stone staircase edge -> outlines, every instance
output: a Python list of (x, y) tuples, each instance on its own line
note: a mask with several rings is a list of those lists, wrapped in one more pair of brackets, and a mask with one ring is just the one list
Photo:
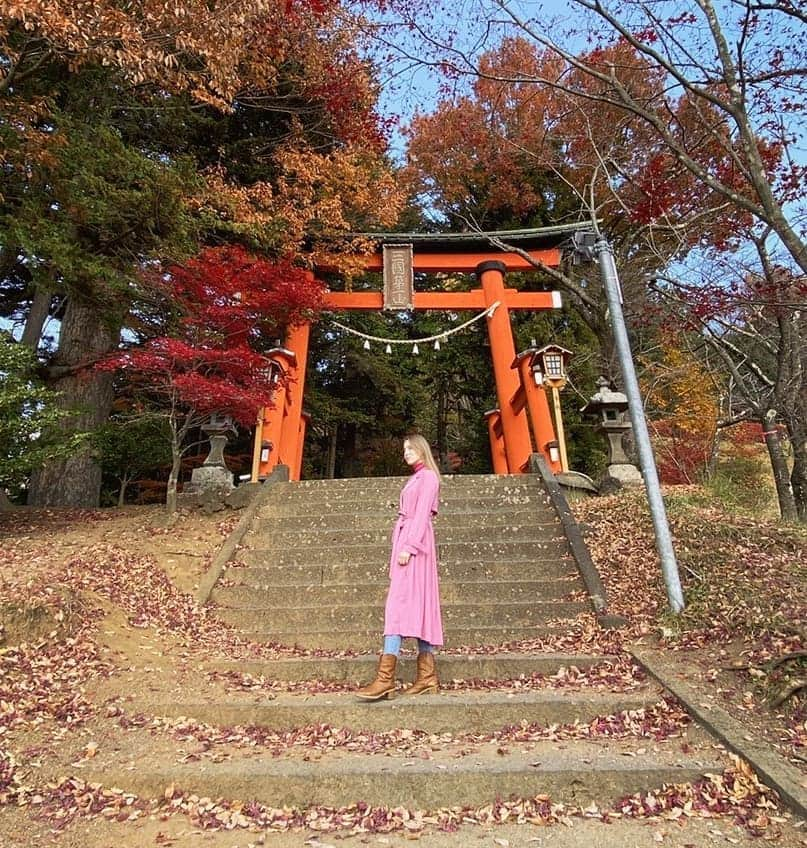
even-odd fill
[[(548, 760), (537, 765), (500, 763), (488, 770), (480, 770), (472, 762), (456, 764), (446, 771), (445, 764), (414, 760), (409, 768), (390, 770), (368, 766), (366, 757), (363, 768), (339, 769), (323, 765), (323, 759), (311, 763), (271, 761), (239, 763), (225, 762), (200, 769), (198, 764), (173, 765), (148, 772), (112, 772), (112, 780), (126, 790), (142, 796), (161, 796), (168, 785), (185, 789), (193, 785), (197, 794), (258, 800), (263, 803), (278, 796), (280, 786), (284, 789), (285, 805), (303, 807), (314, 805), (337, 807), (361, 802), (374, 806), (384, 806), (390, 797), (398, 797), (402, 806), (410, 809), (433, 810), (439, 807), (490, 804), (498, 797), (519, 799), (545, 792), (556, 802), (586, 805), (592, 801), (609, 805), (650, 785), (695, 781), (706, 773), (721, 771), (720, 761), (676, 765), (661, 760), (648, 763), (640, 768), (628, 762), (591, 763), (574, 767)], [(440, 787), (439, 801), (434, 792), (438, 775)], [(98, 778), (90, 771), (89, 781)], [(260, 793), (255, 793), (254, 786), (261, 786)]]
[(252, 525), (256, 513), (266, 502), (277, 484), (288, 481), (288, 468), (284, 466), (277, 466), (269, 477), (264, 481), (258, 494), (247, 506), (237, 525), (221, 545), (213, 559), (210, 566), (200, 580), (195, 599), (198, 606), (203, 607), (208, 603), (213, 590), (223, 571), (225, 566), (234, 556), (237, 548)]
[[(592, 560), (577, 523), (560, 486), (555, 479), (542, 454), (533, 452), (529, 461), (530, 471), (537, 474), (541, 479), (544, 487), (556, 511), (566, 536), (572, 554), (589, 595), (593, 610), (596, 616), (606, 612), (607, 604), (606, 591), (599, 574)], [(610, 627), (614, 624), (609, 620)]]
[(702, 696), (676, 673), (668, 652), (665, 652), (663, 663), (656, 653), (644, 646), (631, 646), (627, 651), (643, 669), (676, 697), (693, 718), (731, 751), (749, 763), (766, 785), (777, 792), (782, 803), (803, 819), (807, 820), (807, 792), (804, 788), (804, 778), (800, 771), (777, 754), (768, 743), (748, 738), (748, 729), (717, 704), (702, 705)]

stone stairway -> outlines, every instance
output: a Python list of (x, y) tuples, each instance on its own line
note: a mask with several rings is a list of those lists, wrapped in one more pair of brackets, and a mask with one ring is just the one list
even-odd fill
[[(256, 641), (274, 641), (309, 648), (373, 650), (379, 645), (387, 580), (390, 532), (397, 513), (397, 498), (406, 478), (378, 478), (279, 484), (266, 500), (244, 542), (249, 546), (211, 596), (219, 615)], [(441, 512), (436, 521), (444, 626), (448, 646), (501, 643), (532, 638), (561, 630), (563, 621), (591, 608), (554, 508), (535, 477), (444, 477), (441, 492)]]
[[(679, 718), (662, 731), (654, 716), (667, 715), (663, 690), (622, 658), (588, 653), (557, 653), (523, 649), (517, 641), (570, 630), (570, 619), (592, 608), (556, 508), (539, 475), (518, 477), (447, 477), (443, 480), (440, 515), (436, 523), (447, 650), (437, 655), (443, 688), (439, 694), (370, 703), (358, 701), (351, 690), (372, 678), (380, 645), (391, 530), (404, 478), (275, 484), (265, 493), (241, 547), (211, 594), (216, 613), (253, 641), (300, 646), (292, 655), (213, 662), (222, 679), (249, 677), (250, 687), (232, 686), (224, 697), (182, 690), (159, 705), (159, 714), (182, 722), (195, 721), (221, 728), (251, 728), (256, 746), (232, 747), (223, 758), (159, 764), (144, 770), (97, 754), (92, 768), (100, 778), (142, 795), (160, 797), (169, 786), (203, 797), (253, 800), (271, 807), (366, 804), (427, 810), (456, 806), (482, 806), (498, 799), (542, 797), (580, 807), (613, 805), (624, 796), (721, 772), (728, 761), (704, 730)], [(398, 677), (408, 682), (415, 676), (412, 651), (399, 662)], [(330, 742), (315, 751), (306, 740), (324, 734)]]

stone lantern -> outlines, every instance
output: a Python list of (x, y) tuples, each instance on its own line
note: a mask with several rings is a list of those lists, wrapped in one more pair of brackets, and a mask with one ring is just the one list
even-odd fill
[(226, 465), (224, 450), (228, 440), (228, 435), (235, 432), (232, 416), (214, 412), (200, 429), (208, 436), (210, 443), (210, 451), (202, 466), (193, 470), (190, 483), (185, 488), (185, 493), (200, 496), (207, 493), (226, 497), (234, 488), (233, 475)]
[(628, 401), (626, 395), (612, 390), (606, 377), (600, 377), (597, 382), (598, 390), (580, 412), (598, 418), (598, 429), (606, 435), (609, 453), (608, 467), (599, 487), (602, 494), (619, 488), (623, 485), (642, 484), (643, 480), (639, 470), (631, 462), (624, 449), (623, 438), (632, 432), (632, 427), (628, 414)]

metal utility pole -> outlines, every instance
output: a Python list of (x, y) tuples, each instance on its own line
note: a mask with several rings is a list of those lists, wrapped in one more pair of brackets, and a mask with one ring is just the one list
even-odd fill
[(678, 614), (684, 609), (685, 603), (681, 586), (679, 573), (649, 434), (644, 414), (643, 405), (635, 370), (622, 308), (621, 288), (611, 246), (605, 237), (593, 232), (575, 233), (574, 242), (577, 255), (585, 259), (597, 259), (606, 295), (611, 324), (624, 382), (625, 393), (628, 399), (628, 408), (640, 461), (647, 497), (654, 527), (657, 551), (659, 555), (669, 604), (673, 613)]

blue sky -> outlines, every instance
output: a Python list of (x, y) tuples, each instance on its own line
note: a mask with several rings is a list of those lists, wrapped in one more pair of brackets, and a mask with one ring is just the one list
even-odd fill
[[(442, 96), (440, 86), (451, 85), (454, 91), (460, 92), (470, 85), (472, 79), (466, 78), (449, 83), (439, 71), (422, 61), (428, 58), (428, 45), (414, 33), (404, 26), (395, 27), (391, 16), (381, 16), (378, 20), (391, 24), (384, 36), (395, 42), (397, 50), (376, 43), (371, 52), (379, 69), (382, 88), (379, 106), (383, 116), (397, 115), (405, 125), (416, 112), (430, 112)], [(441, 35), (445, 34), (453, 23), (460, 22), (456, 36), (460, 47), (470, 53), (478, 53), (483, 47), (488, 49), (496, 45), (504, 32), (504, 27), (485, 28), (483, 23), (493, 4), (481, 0), (436, 0), (432, 6), (433, 14), (425, 24), (431, 32)], [(547, 22), (562, 28), (568, 27), (573, 19), (572, 5), (566, 0), (518, 0), (510, 4), (522, 17)], [(397, 159), (403, 156), (405, 142), (399, 132), (392, 137), (392, 153)]]
[[(384, 115), (398, 115), (404, 126), (417, 111), (431, 113), (439, 99), (453, 93), (463, 93), (474, 81), (470, 75), (449, 83), (437, 68), (429, 67), (428, 62), (441, 54), (438, 48), (430, 48), (429, 41), (410, 28), (399, 26), (386, 31), (388, 45), (376, 44), (373, 54), (379, 68), (382, 87), (380, 110)], [(462, 52), (475, 56), (496, 46), (506, 32), (512, 34), (517, 31), (493, 0), (429, 0), (429, 14), (422, 13), (412, 23), (440, 42), (453, 30), (454, 40)], [(581, 14), (581, 7), (570, 0), (511, 0), (507, 5), (536, 31), (551, 36), (574, 53), (587, 47), (587, 18)], [(663, 17), (687, 10), (696, 13), (696, 19), (684, 25), (690, 27), (691, 42), (686, 43), (686, 49), (701, 55), (712, 68), (712, 73), (717, 73), (714, 46), (705, 28), (702, 14), (691, 0), (663, 0), (652, 5), (653, 12)], [(786, 126), (798, 139), (790, 148), (790, 156), (798, 163), (807, 163), (807, 127), (798, 114), (789, 116), (785, 112), (782, 116)], [(727, 37), (732, 38), (731, 22), (739, 14), (738, 7), (729, 0), (716, 0), (716, 7)], [(746, 61), (766, 61), (766, 49), (771, 48), (762, 29), (754, 39), (756, 46), (746, 45)], [(807, 227), (807, 208), (790, 204), (785, 209), (789, 217)], [(405, 140), (399, 131), (392, 136), (392, 154), (399, 161), (405, 153)], [(635, 20), (636, 28), (646, 24), (645, 18)], [(797, 48), (789, 59), (797, 63)], [(738, 48), (733, 42), (729, 44), (733, 52)], [(414, 0), (422, 11), (421, 2)], [(613, 9), (617, 3), (608, 3)]]

